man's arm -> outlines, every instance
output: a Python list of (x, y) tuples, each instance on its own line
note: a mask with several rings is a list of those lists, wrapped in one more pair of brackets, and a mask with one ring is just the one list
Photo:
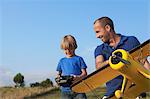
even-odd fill
[(96, 64), (96, 69), (102, 68), (103, 67), (109, 64), (109, 61), (108, 60), (104, 61), (104, 57), (102, 55), (98, 55), (96, 58), (95, 62)]

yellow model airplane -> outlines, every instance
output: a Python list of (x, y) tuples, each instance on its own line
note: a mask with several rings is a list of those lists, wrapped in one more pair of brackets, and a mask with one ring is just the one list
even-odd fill
[(136, 60), (133, 59), (137, 57), (141, 60), (150, 56), (150, 39), (148, 40), (142, 44), (130, 51), (129, 53), (124, 50), (120, 49), (117, 50), (112, 53), (113, 54), (109, 59), (109, 65), (111, 66), (106, 66), (99, 69), (90, 74), (85, 77), (81, 78), (76, 81), (75, 80), (71, 86), (73, 91), (81, 93), (85, 93), (91, 91), (107, 82), (107, 81), (111, 80), (117, 76), (119, 75), (123, 75), (124, 78), (123, 81), (121, 90), (116, 90), (115, 93), (116, 98), (124, 97), (128, 99), (133, 98), (135, 98), (143, 92), (147, 92), (150, 91), (150, 71), (149, 71), (143, 67), (143, 64)]

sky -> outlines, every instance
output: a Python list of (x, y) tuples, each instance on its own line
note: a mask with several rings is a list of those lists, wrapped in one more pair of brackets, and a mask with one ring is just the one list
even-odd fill
[(93, 29), (93, 22), (98, 18), (104, 16), (108, 16), (113, 20), (115, 27), (115, 31), (124, 35), (129, 36), (136, 36), (141, 43), (145, 41), (150, 38), (150, 0), (1, 0), (0, 3), (0, 86), (7, 86), (14, 85), (13, 81), (13, 77), (19, 72), (24, 75), (26, 84), (32, 83), (37, 81), (39, 82), (49, 78), (54, 81), (56, 74), (56, 68), (58, 63), (61, 58), (65, 56), (63, 52), (60, 48), (60, 43), (62, 38), (66, 35), (71, 34), (76, 38), (78, 46), (76, 53), (77, 55), (82, 56), (88, 67), (87, 70), (88, 74), (95, 71), (94, 49), (103, 42), (96, 38), (95, 33)]

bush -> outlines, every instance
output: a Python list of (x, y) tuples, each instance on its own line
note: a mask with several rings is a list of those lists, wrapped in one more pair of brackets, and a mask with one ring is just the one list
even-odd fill
[(39, 87), (37, 86), (46, 87), (53, 87), (53, 82), (49, 79), (47, 77), (47, 79), (41, 82), (42, 83), (37, 82), (33, 83), (30, 84), (30, 87)]

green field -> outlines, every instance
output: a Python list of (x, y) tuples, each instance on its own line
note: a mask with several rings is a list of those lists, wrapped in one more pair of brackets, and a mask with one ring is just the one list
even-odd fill
[[(32, 88), (27, 87), (25, 88), (18, 88), (6, 87), (2, 87), (4, 88), (0, 88), (0, 99), (60, 99), (60, 89), (55, 87), (49, 88), (38, 87)], [(104, 87), (102, 88), (98, 88), (95, 90), (91, 92), (87, 93), (86, 94), (88, 98), (89, 99), (100, 99), (104, 94), (106, 90)], [(147, 97), (143, 99), (150, 99), (150, 94), (147, 94)]]

